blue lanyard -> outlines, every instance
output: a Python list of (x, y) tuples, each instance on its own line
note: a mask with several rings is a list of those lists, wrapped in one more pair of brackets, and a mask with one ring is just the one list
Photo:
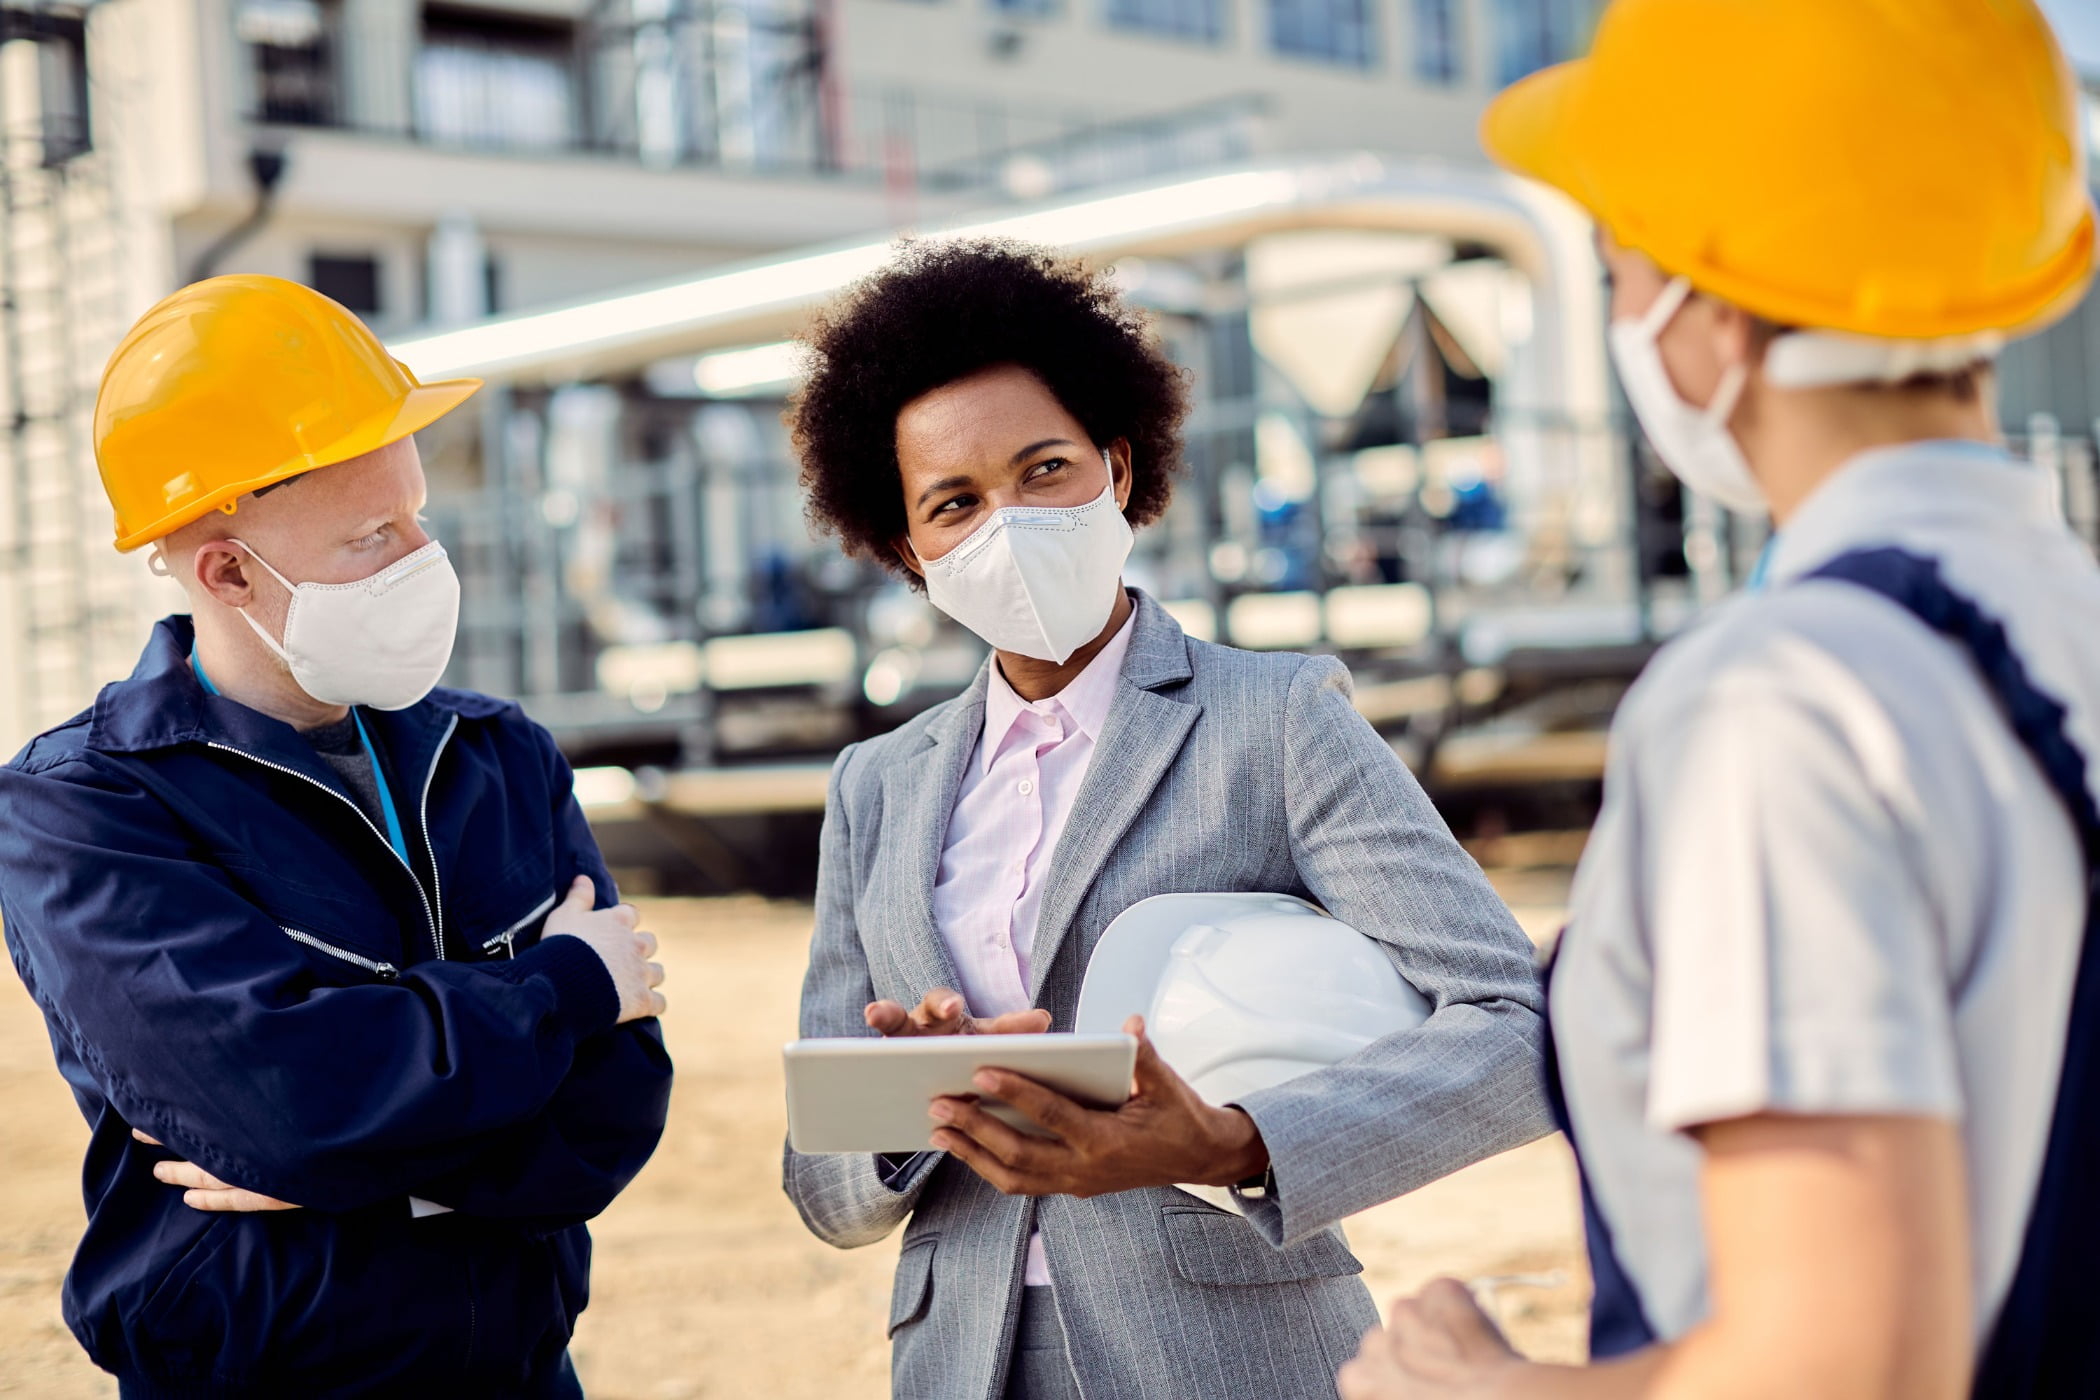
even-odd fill
[[(383, 767), (356, 708), (350, 706), (350, 713), (361, 744), (371, 767), (385, 822), (387, 839), (405, 865), (414, 867)], [(205, 672), (194, 648), (189, 661), (194, 674), (207, 693), (215, 697), (222, 695)]]
[(1778, 543), (1779, 537), (1776, 530), (1768, 539), (1762, 549), (1744, 586), (1747, 592), (1758, 592), (1763, 590), (1767, 584), (1770, 564)]
[(414, 864), (410, 857), (403, 829), (379, 758), (356, 709), (352, 706), (350, 713), (367, 757), (371, 765), (385, 820), (387, 838), (404, 864), (413, 870)]

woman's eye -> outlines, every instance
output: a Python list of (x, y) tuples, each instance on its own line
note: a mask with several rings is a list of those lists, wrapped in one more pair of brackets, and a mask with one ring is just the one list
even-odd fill
[(390, 527), (384, 526), (372, 533), (353, 542), (353, 548), (360, 549), (366, 549), (374, 547), (384, 542), (388, 536)]
[(1028, 472), (1028, 479), (1033, 480), (1062, 469), (1069, 465), (1069, 459), (1053, 458), (1038, 464)]
[(974, 502), (974, 498), (966, 496), (958, 496), (942, 503), (934, 510), (935, 517), (952, 512), (957, 509), (966, 507)]

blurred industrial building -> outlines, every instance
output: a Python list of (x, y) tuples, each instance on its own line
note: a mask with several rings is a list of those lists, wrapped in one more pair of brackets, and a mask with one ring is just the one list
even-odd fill
[[(178, 599), (108, 547), (85, 420), (102, 360), (131, 316), (172, 286), (218, 271), (267, 272), (308, 282), (368, 318), (420, 373), (484, 373), (491, 389), (423, 439), (435, 521), (467, 589), (452, 682), (520, 697), (579, 763), (587, 797), (629, 863), (707, 886), (793, 881), (773, 858), (813, 820), (829, 754), (964, 685), (983, 652), (908, 591), (807, 533), (779, 415), (797, 370), (790, 336), (808, 310), (881, 261), (897, 233), (973, 230), (1053, 242), (1110, 266), (1196, 377), (1189, 478), (1168, 518), (1142, 537), (1130, 572), (1200, 634), (1246, 646), (1335, 650), (1357, 670), (1360, 704), (1452, 809), (1503, 822), (1518, 808), (1580, 807), (1600, 772), (1603, 720), (1651, 648), (1742, 580), (1763, 530), (1682, 495), (1631, 432), (1604, 353), (1603, 301), (1585, 224), (1566, 204), (1487, 170), (1473, 128), (1493, 90), (1586, 44), (1596, 0), (108, 0), (96, 5), (0, 0), (0, 399), (0, 744), (64, 718), (131, 662), (146, 621)], [(2015, 442), (2061, 479), (2070, 519), (2095, 537), (2100, 315), (2091, 305), (2004, 359), (2005, 420)]]

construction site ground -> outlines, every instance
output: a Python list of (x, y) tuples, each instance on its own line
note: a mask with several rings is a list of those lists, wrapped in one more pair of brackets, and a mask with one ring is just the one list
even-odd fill
[[(592, 1400), (874, 1400), (888, 1393), (885, 1321), (896, 1240), (855, 1252), (836, 1252), (807, 1234), (779, 1188), (779, 1154), (784, 1126), (778, 1047), (791, 1037), (811, 917), (808, 905), (736, 898), (645, 902), (646, 923), (661, 934), (672, 1009), (665, 1027), (679, 1070), (668, 1131), (654, 1161), (597, 1224), (593, 1298), (573, 1346), (578, 1367)], [(1348, 1222), (1348, 1232), (1380, 1303), (1444, 1273), (1482, 1282), (1512, 1339), (1531, 1355), (1562, 1360), (1579, 1358), (1586, 1287), (1571, 1159), (1557, 1137), (1501, 1155)], [(78, 1171), (86, 1128), (54, 1065), (41, 1019), (12, 972), (0, 976), (0, 1117), (8, 1189), (0, 1192), (0, 1394), (63, 1400), (115, 1397), (115, 1382), (90, 1365), (60, 1320), (59, 1284), (82, 1223)], [(1535, 937), (1556, 927), (1566, 879), (1562, 873), (1497, 874), (1497, 882)]]

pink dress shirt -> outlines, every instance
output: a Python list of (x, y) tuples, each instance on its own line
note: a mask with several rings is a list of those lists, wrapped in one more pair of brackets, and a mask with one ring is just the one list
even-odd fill
[[(969, 1014), (989, 1016), (1030, 1009), (1031, 950), (1049, 869), (1118, 686), (1135, 619), (1134, 614), (1079, 675), (1058, 694), (1033, 703), (1020, 698), (994, 663), (989, 677), (983, 731), (950, 816), (933, 898), (935, 919), (954, 964)], [(1024, 1282), (1032, 1286), (1051, 1282), (1039, 1232), (1030, 1241)]]

